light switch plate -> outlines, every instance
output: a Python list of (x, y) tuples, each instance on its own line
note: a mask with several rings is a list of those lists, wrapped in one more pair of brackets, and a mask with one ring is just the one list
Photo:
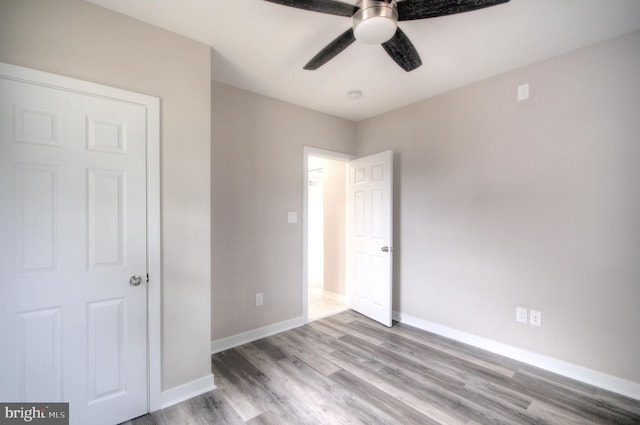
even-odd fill
[(288, 223), (292, 224), (293, 223), (297, 223), (298, 221), (298, 219), (297, 212), (293, 211), (289, 211), (288, 214)]
[(529, 99), (529, 84), (527, 83), (528, 84), (523, 84), (517, 87), (517, 101), (521, 101)]
[(516, 320), (519, 322), (524, 323), (528, 323), (528, 312), (526, 308), (521, 307), (517, 307), (516, 310)]

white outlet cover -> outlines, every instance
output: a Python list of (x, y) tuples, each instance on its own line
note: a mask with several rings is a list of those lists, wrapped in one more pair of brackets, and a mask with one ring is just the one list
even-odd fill
[(531, 325), (540, 327), (541, 325), (541, 314), (543, 314), (539, 311), (532, 310), (531, 309), (529, 318), (529, 322)]

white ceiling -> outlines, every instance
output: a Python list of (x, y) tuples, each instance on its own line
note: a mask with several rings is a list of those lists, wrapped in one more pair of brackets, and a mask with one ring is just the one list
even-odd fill
[[(355, 43), (315, 72), (301, 69), (320, 49), (352, 25), (349, 18), (317, 13), (257, 0), (88, 0), (94, 3), (210, 45), (213, 50), (212, 76), (213, 80), (354, 121), (362, 120), (480, 80), (635, 30), (640, 29), (640, 0), (513, 0), (505, 4), (462, 14), (423, 20), (399, 22), (400, 26), (413, 42), (423, 61), (423, 66), (407, 73), (397, 66), (381, 47)], [(363, 95), (359, 100), (348, 99), (347, 92), (354, 89), (362, 90)], [(357, 0), (342, 0), (354, 4)]]

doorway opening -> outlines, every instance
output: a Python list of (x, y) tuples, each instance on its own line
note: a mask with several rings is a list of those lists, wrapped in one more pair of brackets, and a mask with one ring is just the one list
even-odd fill
[(306, 210), (306, 243), (304, 287), (303, 294), (307, 320), (312, 321), (347, 310), (349, 306), (349, 297), (347, 259), (347, 187), (350, 156), (309, 149), (305, 152), (306, 168), (305, 196)]

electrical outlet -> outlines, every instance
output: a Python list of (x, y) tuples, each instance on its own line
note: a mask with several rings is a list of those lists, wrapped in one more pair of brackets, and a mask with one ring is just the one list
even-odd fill
[(263, 304), (263, 293), (256, 293), (255, 298), (255, 303), (256, 307), (264, 305)]
[(540, 311), (530, 310), (529, 322), (531, 325), (540, 327), (541, 325), (541, 315), (542, 313)]
[(528, 312), (526, 308), (521, 307), (517, 307), (516, 310), (516, 320), (519, 322), (524, 323), (528, 323)]

